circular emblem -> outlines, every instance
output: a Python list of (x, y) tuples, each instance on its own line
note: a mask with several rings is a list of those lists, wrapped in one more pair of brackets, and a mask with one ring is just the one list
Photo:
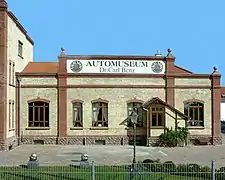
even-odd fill
[(160, 62), (153, 62), (151, 66), (151, 68), (154, 73), (158, 73), (162, 72), (163, 68), (163, 64)]
[(80, 72), (82, 70), (83, 66), (81, 62), (79, 61), (73, 61), (70, 65), (70, 69), (74, 72)]

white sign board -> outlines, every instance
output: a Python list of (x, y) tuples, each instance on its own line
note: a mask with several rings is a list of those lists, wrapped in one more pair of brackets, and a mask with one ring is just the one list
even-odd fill
[(77, 74), (83, 73), (104, 74), (108, 73), (117, 74), (164, 74), (165, 72), (165, 62), (161, 61), (156, 61), (136, 60), (84, 60), (74, 59), (72, 60), (67, 60), (67, 72), (70, 73), (79, 73)]
[(220, 113), (221, 119), (220, 117), (221, 121), (225, 121), (225, 102), (221, 102), (221, 104), (220, 108), (221, 108), (220, 112), (221, 114)]

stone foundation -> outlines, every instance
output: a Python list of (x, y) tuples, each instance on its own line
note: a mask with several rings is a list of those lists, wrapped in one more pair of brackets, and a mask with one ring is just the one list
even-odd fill
[(0, 151), (8, 151), (12, 149), (13, 149), (18, 146), (18, 138), (16, 137), (10, 137), (10, 138), (3, 140), (5, 139), (0, 139)]
[(222, 143), (222, 136), (217, 136), (219, 137), (213, 137), (213, 145), (221, 145)]
[(147, 146), (157, 146), (158, 138), (159, 137), (149, 137), (151, 138), (147, 138)]
[(203, 135), (204, 136), (199, 136), (194, 135), (190, 136), (188, 141), (188, 145), (193, 145), (193, 142), (197, 139), (203, 139), (201, 138), (205, 139), (209, 139), (208, 140), (207, 144), (210, 145), (221, 145), (222, 143), (222, 137), (220, 136), (215, 137)]
[(24, 136), (22, 139), (22, 144), (33, 144), (37, 143), (44, 144), (50, 144), (69, 145), (95, 145), (96, 143), (96, 141), (100, 141), (104, 142), (105, 145), (127, 145), (128, 143), (129, 138), (126, 136), (75, 136), (61, 137), (39, 136)]
[(190, 135), (188, 138), (188, 142), (187, 140), (188, 145), (192, 146), (190, 145), (197, 145), (195, 144), (196, 142), (197, 141), (201, 139), (204, 139), (205, 140), (207, 145), (212, 145), (212, 137), (211, 136), (201, 135)]
[[(129, 143), (129, 137), (127, 136), (70, 136), (66, 137), (46, 136), (25, 136), (21, 138), (21, 144), (36, 144), (34, 143), (43, 144), (49, 144), (70, 145), (95, 145), (96, 141), (100, 142), (105, 145), (128, 145)], [(18, 141), (17, 137), (12, 137), (5, 140), (0, 139), (0, 151), (7, 151), (11, 149), (12, 149), (18, 145)], [(212, 138), (211, 136), (190, 136), (188, 140), (188, 145), (193, 145), (193, 141), (196, 139), (200, 138), (204, 138), (208, 139), (208, 143), (210, 146), (213, 142), (213, 145), (218, 145), (222, 144), (222, 138), (221, 136)], [(158, 141), (158, 137), (151, 137), (147, 139), (147, 146), (156, 146)]]
[(23, 136), (21, 139), (21, 143), (24, 144), (35, 144), (35, 142), (39, 143), (43, 142), (43, 144), (58, 144), (56, 143), (57, 141), (57, 137), (55, 136)]
[[(204, 138), (205, 139), (207, 140), (207, 144), (210, 145), (221, 145), (222, 143), (222, 138), (221, 136), (212, 138), (212, 136), (208, 136), (204, 135), (201, 136), (193, 135), (188, 137), (187, 145), (192, 146), (190, 145), (194, 145), (195, 140)], [(151, 137), (147, 139), (147, 146), (157, 146), (158, 138), (159, 137)]]

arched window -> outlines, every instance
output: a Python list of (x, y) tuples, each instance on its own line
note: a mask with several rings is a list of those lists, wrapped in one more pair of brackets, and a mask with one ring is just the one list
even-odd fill
[(48, 102), (40, 101), (30, 101), (32, 102), (28, 102), (28, 126), (31, 127), (49, 127), (49, 104)]
[(128, 112), (128, 116), (130, 116), (131, 115), (133, 111), (137, 113), (138, 117), (137, 121), (138, 121), (137, 123), (137, 127), (143, 127), (144, 116), (145, 118), (146, 116), (146, 111), (144, 111), (142, 107), (142, 103), (140, 102), (131, 102), (127, 103)]
[(82, 109), (83, 105), (82, 102), (72, 102), (73, 110), (73, 127), (83, 127), (83, 107)]
[(194, 101), (188, 101), (184, 102), (184, 114), (189, 118), (188, 122), (188, 126), (202, 126), (203, 128), (204, 124), (204, 104), (202, 102)]
[(106, 102), (93, 102), (92, 105), (93, 120), (92, 125), (94, 127), (108, 127), (108, 103)]

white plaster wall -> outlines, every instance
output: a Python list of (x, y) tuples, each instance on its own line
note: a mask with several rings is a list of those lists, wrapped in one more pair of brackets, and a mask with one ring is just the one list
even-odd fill
[[(21, 72), (25, 67), (28, 63), (28, 62), (33, 61), (33, 46), (26, 38), (26, 37), (21, 31), (10, 17), (8, 17), (8, 51), (7, 56), (8, 54), (8, 60), (15, 62), (15, 68), (16, 72)], [(19, 57), (18, 54), (18, 41), (21, 41), (23, 44), (23, 58)]]
[[(7, 71), (8, 76), (7, 77), (8, 83), (9, 85), (9, 63), (10, 61), (15, 63), (15, 72), (21, 72), (25, 67), (28, 63), (28, 62), (33, 61), (33, 46), (26, 38), (26, 37), (17, 26), (15, 22), (10, 18), (12, 17), (8, 17), (8, 33), (7, 37), (8, 43), (7, 53), (8, 61), (8, 68), (7, 66), (8, 73)], [(7, 121), (6, 126), (7, 124), (7, 137), (11, 137), (15, 135), (15, 131), (9, 131), (9, 125), (8, 127), (9, 121), (9, 100), (14, 100), (15, 103), (15, 96), (16, 90), (15, 92), (15, 87), (9, 86), (8, 85), (7, 101)], [(21, 41), (23, 44), (23, 58), (19, 57), (18, 54), (18, 41)], [(14, 118), (16, 118), (15, 113), (16, 113), (16, 109), (15, 108), (14, 114)], [(14, 78), (14, 86), (16, 82), (16, 81)], [(16, 107), (15, 104), (14, 107)]]
[(220, 109), (221, 117), (221, 121), (225, 121), (225, 102), (221, 102), (221, 107), (220, 105), (221, 111)]

